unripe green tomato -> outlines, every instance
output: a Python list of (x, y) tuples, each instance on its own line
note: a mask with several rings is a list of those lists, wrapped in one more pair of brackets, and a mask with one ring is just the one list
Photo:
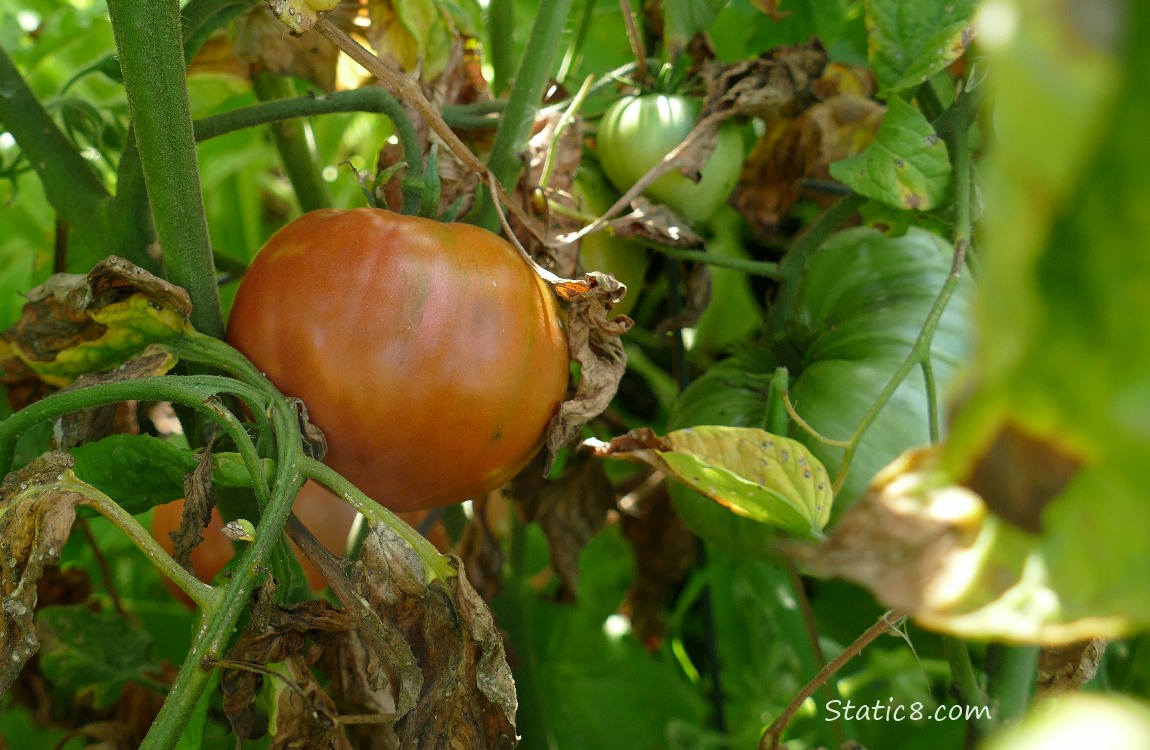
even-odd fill
[[(627, 96), (613, 103), (605, 112), (599, 126), (597, 139), (600, 161), (609, 180), (619, 191), (626, 191), (684, 140), (695, 124), (701, 109), (701, 99), (676, 95), (651, 94), (640, 96)], [(744, 159), (743, 140), (737, 128), (726, 124), (719, 132), (714, 150), (701, 170), (701, 179), (697, 184), (675, 169), (663, 175), (643, 192), (648, 198), (666, 205), (692, 224), (702, 223), (725, 203), (738, 180)]]
[[(628, 288), (623, 300), (612, 311), (616, 314), (629, 315), (637, 300), (644, 280), (648, 258), (646, 249), (637, 243), (620, 238), (609, 231), (605, 230), (587, 235), (580, 240), (580, 260), (583, 271), (597, 271), (609, 273)], [(594, 168), (585, 165), (580, 167), (571, 191), (578, 202), (578, 208), (585, 214), (599, 216), (609, 209), (617, 197), (602, 174)]]

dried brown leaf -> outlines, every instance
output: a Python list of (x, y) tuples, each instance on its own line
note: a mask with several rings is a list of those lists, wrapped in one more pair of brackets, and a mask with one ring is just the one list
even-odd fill
[(583, 548), (606, 524), (608, 512), (615, 508), (615, 494), (601, 461), (582, 451), (572, 459), (571, 464), (559, 479), (545, 480), (537, 462), (524, 470), (513, 481), (510, 489), (527, 520), (537, 522), (547, 538), (553, 567), (563, 584), (558, 598), (563, 601), (573, 600), (577, 589), (579, 556)]
[(492, 601), (502, 588), (504, 555), (501, 541), (505, 535), (506, 519), (513, 510), (510, 502), (502, 490), (496, 490), (473, 503), (473, 515), (465, 527), (458, 546), (458, 554), (465, 565), (465, 571), (471, 584), (485, 601)]
[(728, 65), (712, 65), (707, 72), (709, 84), (700, 119), (715, 113), (732, 111), (737, 115), (747, 117), (759, 117), (769, 122), (780, 116), (794, 116), (813, 102), (812, 84), (820, 77), (827, 62), (827, 54), (819, 41), (813, 40), (807, 44), (790, 47), (778, 47), (756, 59), (744, 60)]
[(54, 451), (36, 459), (23, 468), (8, 475), (0, 487), (0, 558), (4, 563), (0, 568), (0, 655), (0, 694), (7, 692), (26, 662), (38, 651), (39, 643), (33, 624), (33, 614), (37, 604), (38, 585), (46, 566), (55, 565), (75, 520), (75, 507), (86, 502), (84, 495), (61, 482), (69, 478), (78, 484), (71, 472), (74, 460), (70, 454)]
[(1043, 698), (1060, 693), (1076, 691), (1095, 677), (1108, 643), (1105, 639), (1092, 639), (1059, 646), (1046, 647), (1041, 650), (1039, 656), (1036, 698)]
[(675, 330), (697, 326), (711, 299), (713, 278), (709, 266), (700, 263), (688, 266), (683, 277), (684, 297), (683, 306), (679, 313), (669, 316), (658, 323), (655, 330), (656, 334), (660, 336)]
[(665, 205), (653, 203), (641, 196), (631, 202), (632, 212), (607, 222), (606, 226), (617, 235), (621, 237), (639, 237), (661, 245), (683, 248), (695, 248), (704, 246), (704, 239), (692, 230), (685, 221)]
[(194, 574), (190, 558), (192, 552), (204, 539), (202, 531), (208, 526), (216, 503), (213, 481), (210, 446), (200, 453), (196, 468), (191, 472), (185, 475), (183, 485), (185, 496), (179, 528), (169, 533), (174, 546), (172, 557), (183, 567)]
[[(319, 33), (307, 34), (301, 38), (288, 35), (283, 24), (278, 20), (266, 4), (260, 4), (232, 23), (230, 39), (234, 55), (243, 62), (265, 72), (303, 78), (325, 92), (335, 90), (339, 50)], [(340, 7), (324, 16), (339, 27), (349, 32), (354, 28), (353, 21), (358, 11), (357, 2), (343, 2)]]
[(570, 302), (568, 312), (568, 342), (572, 358), (581, 365), (580, 378), (574, 397), (563, 402), (548, 426), (546, 439), (547, 457), (544, 472), (549, 471), (557, 453), (577, 436), (583, 425), (598, 416), (607, 408), (618, 389), (619, 383), (626, 369), (626, 353), (619, 338), (634, 323), (626, 316), (611, 316), (611, 309), (620, 297), (620, 285), (613, 277), (593, 271), (585, 276), (585, 286), (558, 284), (556, 291)]
[[(373, 525), (356, 568), (356, 587), (387, 627), (402, 633), (414, 654), (411, 663), (387, 663), (382, 665), (400, 681), (397, 730), (403, 747), (431, 750), (465, 747), (478, 749), (511, 748), (515, 743), (514, 719), (516, 703), (513, 680), (505, 659), (502, 640), (487, 609), (463, 574), (428, 582), (419, 557), (385, 525)], [(408, 707), (405, 692), (413, 684), (417, 692), (413, 707)]]

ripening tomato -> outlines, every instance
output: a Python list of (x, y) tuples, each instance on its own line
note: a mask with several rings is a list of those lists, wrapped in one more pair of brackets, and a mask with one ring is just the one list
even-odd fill
[(227, 340), (252, 360), (286, 395), (301, 398), (329, 443), (325, 461), (377, 501), (396, 511), (430, 508), (462, 501), (500, 486), (526, 465), (542, 445), (546, 427), (567, 392), (569, 357), (560, 312), (550, 289), (507, 242), (484, 229), (366, 209), (312, 211), (284, 227), (263, 246), (241, 282), (230, 316)]
[[(609, 180), (619, 191), (626, 191), (685, 139), (694, 126), (701, 110), (701, 99), (676, 95), (651, 94), (623, 97), (607, 108), (599, 125), (597, 140), (600, 162)], [(701, 179), (697, 184), (676, 170), (663, 174), (643, 193), (651, 199), (665, 204), (692, 224), (703, 222), (725, 203), (739, 178), (744, 158), (743, 138), (735, 127), (727, 125), (720, 129), (713, 151), (701, 170)]]
[[(357, 512), (348, 504), (339, 500), (320, 485), (308, 481), (303, 485), (293, 505), (293, 511), (325, 547), (337, 555), (343, 555), (350, 530)], [(203, 540), (192, 552), (190, 558), (197, 575), (203, 582), (211, 582), (234, 555), (234, 545), (222, 532), (223, 522), (217, 510), (213, 509), (209, 523), (203, 532)], [(151, 534), (170, 555), (174, 546), (169, 534), (177, 530), (181, 522), (184, 504), (182, 499), (154, 507)], [(311, 590), (318, 592), (326, 587), (326, 581), (322, 575), (302, 554), (300, 558)], [(169, 587), (183, 601), (190, 605), (191, 601), (180, 591), (169, 583)], [(408, 522), (418, 522), (417, 518)]]

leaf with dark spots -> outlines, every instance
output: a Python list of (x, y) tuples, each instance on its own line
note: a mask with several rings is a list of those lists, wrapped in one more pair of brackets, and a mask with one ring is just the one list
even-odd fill
[(813, 101), (812, 87), (821, 74), (827, 62), (827, 54), (819, 41), (815, 40), (807, 44), (790, 47), (779, 47), (756, 59), (744, 60), (707, 71), (710, 82), (708, 94), (703, 105), (701, 118), (719, 112), (733, 110), (744, 117), (761, 117), (768, 122), (780, 116), (792, 116), (801, 111)]
[(970, 474), (964, 484), (981, 496), (990, 510), (1001, 518), (1027, 531), (1037, 534), (1042, 532), (1042, 514), (1048, 504), (1058, 496), (1081, 468), (1084, 461), (1050, 439), (1031, 434), (1012, 424), (1007, 424), (1000, 431), (983, 454), (973, 463)]
[(519, 504), (527, 520), (537, 522), (547, 538), (552, 565), (563, 584), (559, 599), (572, 600), (577, 589), (580, 555), (584, 546), (605, 526), (608, 512), (615, 507), (614, 489), (606, 475), (603, 463), (586, 454), (577, 454), (561, 477), (551, 480), (545, 479), (536, 465), (529, 466), (513, 480), (509, 490)]
[(1089, 682), (1096, 676), (1108, 642), (1104, 639), (1092, 639), (1056, 646), (1045, 647), (1040, 651), (1036, 684), (1036, 698), (1040, 698), (1066, 692), (1076, 691)]
[[(513, 679), (504, 654), (503, 643), (490, 614), (462, 572), (446, 580), (436, 578), (429, 582), (419, 557), (385, 525), (373, 525), (356, 568), (356, 586), (387, 628), (400, 632), (410, 646), (411, 662), (402, 659), (381, 665), (399, 682), (396, 730), (401, 739), (401, 749), (442, 750), (465, 747), (477, 750), (514, 747), (516, 739), (514, 724), (516, 702)], [(414, 701), (410, 696), (411, 687), (415, 689)]]
[(39, 641), (33, 626), (33, 613), (37, 604), (37, 585), (47, 566), (56, 564), (74, 522), (76, 506), (86, 503), (84, 495), (63, 483), (69, 478), (78, 485), (71, 473), (72, 459), (67, 453), (54, 452), (45, 455), (6, 477), (0, 489), (0, 622), (0, 655), (0, 694), (6, 692), (25, 664), (39, 649)]

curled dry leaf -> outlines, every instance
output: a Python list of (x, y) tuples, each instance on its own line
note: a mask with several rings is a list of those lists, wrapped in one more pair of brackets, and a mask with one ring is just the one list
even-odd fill
[[(303, 40), (284, 34), (284, 26), (273, 13), (269, 5), (255, 6), (231, 25), (230, 40), (234, 55), (243, 62), (265, 72), (302, 78), (323, 91), (334, 91), (336, 86), (339, 51), (330, 41), (318, 34), (309, 34)], [(343, 30), (351, 32), (358, 10), (356, 2), (346, 2), (327, 16), (329, 20)], [(206, 47), (193, 61), (193, 66), (207, 51)]]
[(80, 489), (84, 486), (71, 472), (74, 461), (68, 453), (54, 452), (44, 455), (6, 477), (0, 489), (0, 590), (0, 655), (0, 694), (6, 693), (27, 661), (38, 651), (39, 643), (33, 623), (33, 613), (36, 608), (38, 584), (46, 567), (56, 564), (75, 520), (75, 507), (87, 503)]
[(583, 548), (606, 524), (608, 512), (615, 507), (614, 490), (604, 470), (603, 463), (583, 453), (574, 458), (561, 477), (553, 480), (545, 479), (538, 462), (531, 464), (512, 481), (510, 492), (519, 504), (527, 520), (537, 522), (547, 538), (552, 564), (562, 583), (559, 600), (572, 601), (577, 590), (579, 557)]
[(183, 486), (185, 499), (179, 528), (168, 534), (174, 544), (173, 559), (194, 575), (190, 558), (193, 549), (204, 540), (203, 531), (209, 524), (216, 504), (213, 481), (211, 450), (209, 446), (200, 453), (195, 469), (184, 476)]
[[(398, 694), (396, 729), (403, 749), (440, 750), (462, 747), (481, 749), (512, 748), (516, 741), (514, 718), (517, 704), (511, 671), (506, 662), (503, 644), (490, 613), (463, 574), (429, 581), (419, 556), (385, 525), (373, 524), (355, 569), (355, 586), (387, 627), (399, 631), (411, 646), (415, 664), (399, 666), (404, 673), (414, 669), (420, 676), (414, 706), (407, 706), (402, 685)], [(395, 663), (381, 665), (394, 673)]]
[(548, 426), (546, 438), (547, 456), (544, 473), (548, 472), (558, 452), (576, 437), (583, 426), (603, 412), (613, 399), (626, 368), (627, 356), (619, 337), (629, 330), (634, 321), (625, 316), (610, 317), (612, 307), (620, 300), (622, 284), (609, 275), (591, 271), (582, 282), (563, 280), (554, 285), (556, 292), (569, 302), (568, 315), (568, 342), (572, 358), (580, 365), (580, 379), (574, 396), (563, 402)]
[[(237, 666), (223, 668), (220, 680), (224, 710), (238, 739), (242, 742), (256, 734), (256, 701), (266, 680), (272, 679), (271, 691), (276, 700), (269, 731), (273, 736), (273, 747), (347, 747), (346, 739), (340, 736), (337, 714), (333, 701), (322, 688), (310, 668), (326, 648), (354, 627), (353, 618), (322, 600), (313, 600), (287, 607), (275, 606), (265, 595), (258, 606), (259, 616), (253, 616), (248, 626), (228, 653), (228, 662)], [(291, 745), (295, 738), (306, 740), (302, 745)]]
[(778, 47), (756, 59), (740, 61), (729, 65), (713, 65), (706, 73), (709, 80), (708, 93), (703, 105), (701, 118), (720, 112), (728, 112), (746, 117), (759, 117), (769, 122), (780, 116), (792, 116), (803, 110), (813, 102), (812, 86), (822, 74), (827, 62), (827, 54), (819, 41), (813, 40), (807, 44), (790, 47)]
[(665, 205), (652, 203), (641, 195), (631, 202), (632, 212), (607, 222), (606, 227), (621, 237), (640, 237), (660, 245), (682, 248), (695, 248), (704, 246), (704, 239), (692, 230), (686, 222)]
[[(98, 263), (88, 275), (58, 274), (29, 292), (20, 319), (0, 335), (0, 370), (10, 394), (35, 392), (39, 381), (53, 388), (65, 387), (81, 374), (116, 367), (142, 350), (146, 342), (179, 336), (190, 330), (191, 302), (186, 292), (120, 258), (113, 256)], [(14, 409), (26, 405), (13, 403)]]

